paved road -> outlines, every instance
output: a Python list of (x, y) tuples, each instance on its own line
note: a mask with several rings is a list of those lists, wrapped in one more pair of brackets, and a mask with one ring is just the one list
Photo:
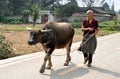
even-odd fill
[[(52, 57), (53, 66), (51, 70), (46, 70), (44, 74), (39, 73), (39, 71), (40, 67), (43, 62), (43, 59), (45, 54), (43, 52), (33, 53), (35, 54), (30, 54), (23, 56), (12, 58), (5, 60), (1, 60), (0, 63), (0, 79), (120, 79), (120, 33), (116, 34), (115, 34), (98, 38), (98, 46), (95, 54), (94, 54), (92, 67), (88, 68), (87, 66), (82, 64), (83, 62), (83, 55), (78, 53), (75, 49), (79, 46), (80, 42), (78, 43), (73, 44), (72, 49), (73, 49), (71, 55), (72, 59), (68, 67), (64, 66), (63, 66), (66, 56), (60, 56), (66, 53), (64, 49), (59, 50), (55, 50)], [(59, 56), (56, 55), (61, 55)]]

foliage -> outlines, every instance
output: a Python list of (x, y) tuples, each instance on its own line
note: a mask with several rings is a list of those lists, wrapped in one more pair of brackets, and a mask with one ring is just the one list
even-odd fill
[(0, 22), (4, 21), (5, 17), (4, 13), (2, 12), (1, 11), (0, 18)]
[(52, 6), (54, 3), (55, 2), (58, 0), (38, 0), (38, 2), (40, 5), (41, 9), (46, 10), (50, 10)]
[[(81, 0), (85, 6), (90, 7), (100, 6), (105, 4), (106, 2), (106, 0)], [(109, 3), (108, 1), (107, 5)]]
[(60, 17), (60, 6), (56, 4), (54, 4), (51, 9), (54, 16), (55, 17)]
[(120, 26), (120, 20), (118, 20), (118, 26)]
[(10, 57), (14, 55), (13, 53), (12, 44), (11, 42), (5, 40), (5, 36), (1, 34), (0, 35), (0, 59), (2, 59)]
[[(119, 31), (112, 30), (100, 29), (99, 30), (99, 31), (97, 35), (98, 36), (103, 36), (115, 33), (118, 33)], [(83, 33), (79, 28), (74, 28), (75, 32), (75, 34), (80, 35), (84, 34)]]
[(27, 23), (28, 22), (28, 18), (30, 14), (30, 10), (25, 9), (22, 14), (22, 19), (21, 17), (22, 23)]
[(9, 5), (9, 9), (12, 15), (21, 15), (23, 11), (27, 8), (27, 10), (29, 6), (30, 8), (31, 3), (30, 5), (31, 1), (32, 0), (9, 0), (8, 7)]
[(7, 0), (0, 0), (0, 14), (3, 14), (4, 12), (4, 15), (8, 13), (7, 9), (8, 11)]
[(81, 26), (81, 22), (73, 22), (69, 23), (71, 24), (73, 28), (80, 28)]
[(73, 13), (77, 12), (79, 8), (77, 4), (69, 2), (69, 3), (66, 4), (61, 6), (60, 9), (60, 13), (62, 17), (68, 17), (72, 15)]
[(82, 0), (82, 2), (84, 2), (87, 7), (89, 7), (94, 6), (92, 5), (96, 2), (93, 0)]
[(1, 21), (2, 23), (11, 24), (21, 24), (22, 23), (21, 19), (17, 18), (7, 17), (5, 18), (3, 18), (5, 19)]
[(103, 25), (114, 26), (115, 24), (113, 20), (109, 21), (105, 21), (98, 24)]
[(115, 22), (113, 21), (106, 21), (99, 23), (99, 27), (102, 29), (111, 30), (115, 30)]
[(38, 19), (40, 10), (41, 10), (39, 6), (38, 7), (38, 3), (34, 3), (31, 8), (31, 14), (33, 18), (34, 26), (36, 21)]
[[(0, 0), (0, 22), (2, 22), (2, 21), (7, 19), (3, 19), (9, 16), (23, 16), (22, 18), (22, 22), (25, 23), (27, 23), (28, 16), (31, 12), (31, 14), (34, 18), (34, 23), (35, 25), (35, 21), (38, 17), (38, 12), (40, 9), (43, 10), (51, 10), (52, 12), (55, 16), (56, 17), (68, 17), (72, 15), (72, 14), (81, 10), (79, 6), (78, 5), (78, 0), (65, 0), (67, 2), (65, 3), (64, 4), (64, 0), (4, 0)], [(83, 4), (90, 6), (88, 5), (93, 6), (97, 6), (97, 4), (101, 6), (103, 6), (103, 3), (104, 5), (106, 1), (104, 0), (80, 0), (84, 3)], [(109, 7), (109, 3), (108, 2), (108, 6), (104, 6), (107, 7)], [(17, 23), (16, 21), (13, 22)], [(19, 21), (18, 22), (19, 24)]]

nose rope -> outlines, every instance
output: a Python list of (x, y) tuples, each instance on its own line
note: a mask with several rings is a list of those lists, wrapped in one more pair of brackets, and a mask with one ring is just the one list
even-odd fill
[(92, 36), (91, 34), (88, 39), (79, 46), (82, 47)]

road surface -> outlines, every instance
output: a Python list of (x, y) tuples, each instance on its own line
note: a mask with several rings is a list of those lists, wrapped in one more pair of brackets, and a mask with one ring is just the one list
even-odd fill
[(45, 70), (45, 72), (43, 74), (39, 73), (39, 70), (43, 62), (44, 56), (45, 55), (44, 52), (39, 52), (32, 54), (25, 55), (7, 59), (5, 60), (0, 60), (0, 79), (120, 79), (120, 33), (115, 34), (110, 35), (106, 36), (100, 37), (98, 39), (98, 46), (93, 58), (93, 60), (92, 67), (88, 68), (86, 65), (82, 64), (83, 62), (83, 56), (81, 52), (78, 53), (77, 49), (80, 43), (81, 42), (75, 43), (72, 46), (71, 59), (72, 57), (72, 59), (69, 65), (70, 66), (63, 66), (66, 56), (64, 55), (65, 53), (65, 49), (55, 50), (52, 56), (52, 61), (53, 65), (51, 70)]

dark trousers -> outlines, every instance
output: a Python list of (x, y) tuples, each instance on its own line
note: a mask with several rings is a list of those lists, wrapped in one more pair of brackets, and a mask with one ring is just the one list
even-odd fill
[(84, 58), (88, 58), (88, 64), (91, 64), (92, 63), (92, 59), (93, 55), (94, 54), (84, 53)]

